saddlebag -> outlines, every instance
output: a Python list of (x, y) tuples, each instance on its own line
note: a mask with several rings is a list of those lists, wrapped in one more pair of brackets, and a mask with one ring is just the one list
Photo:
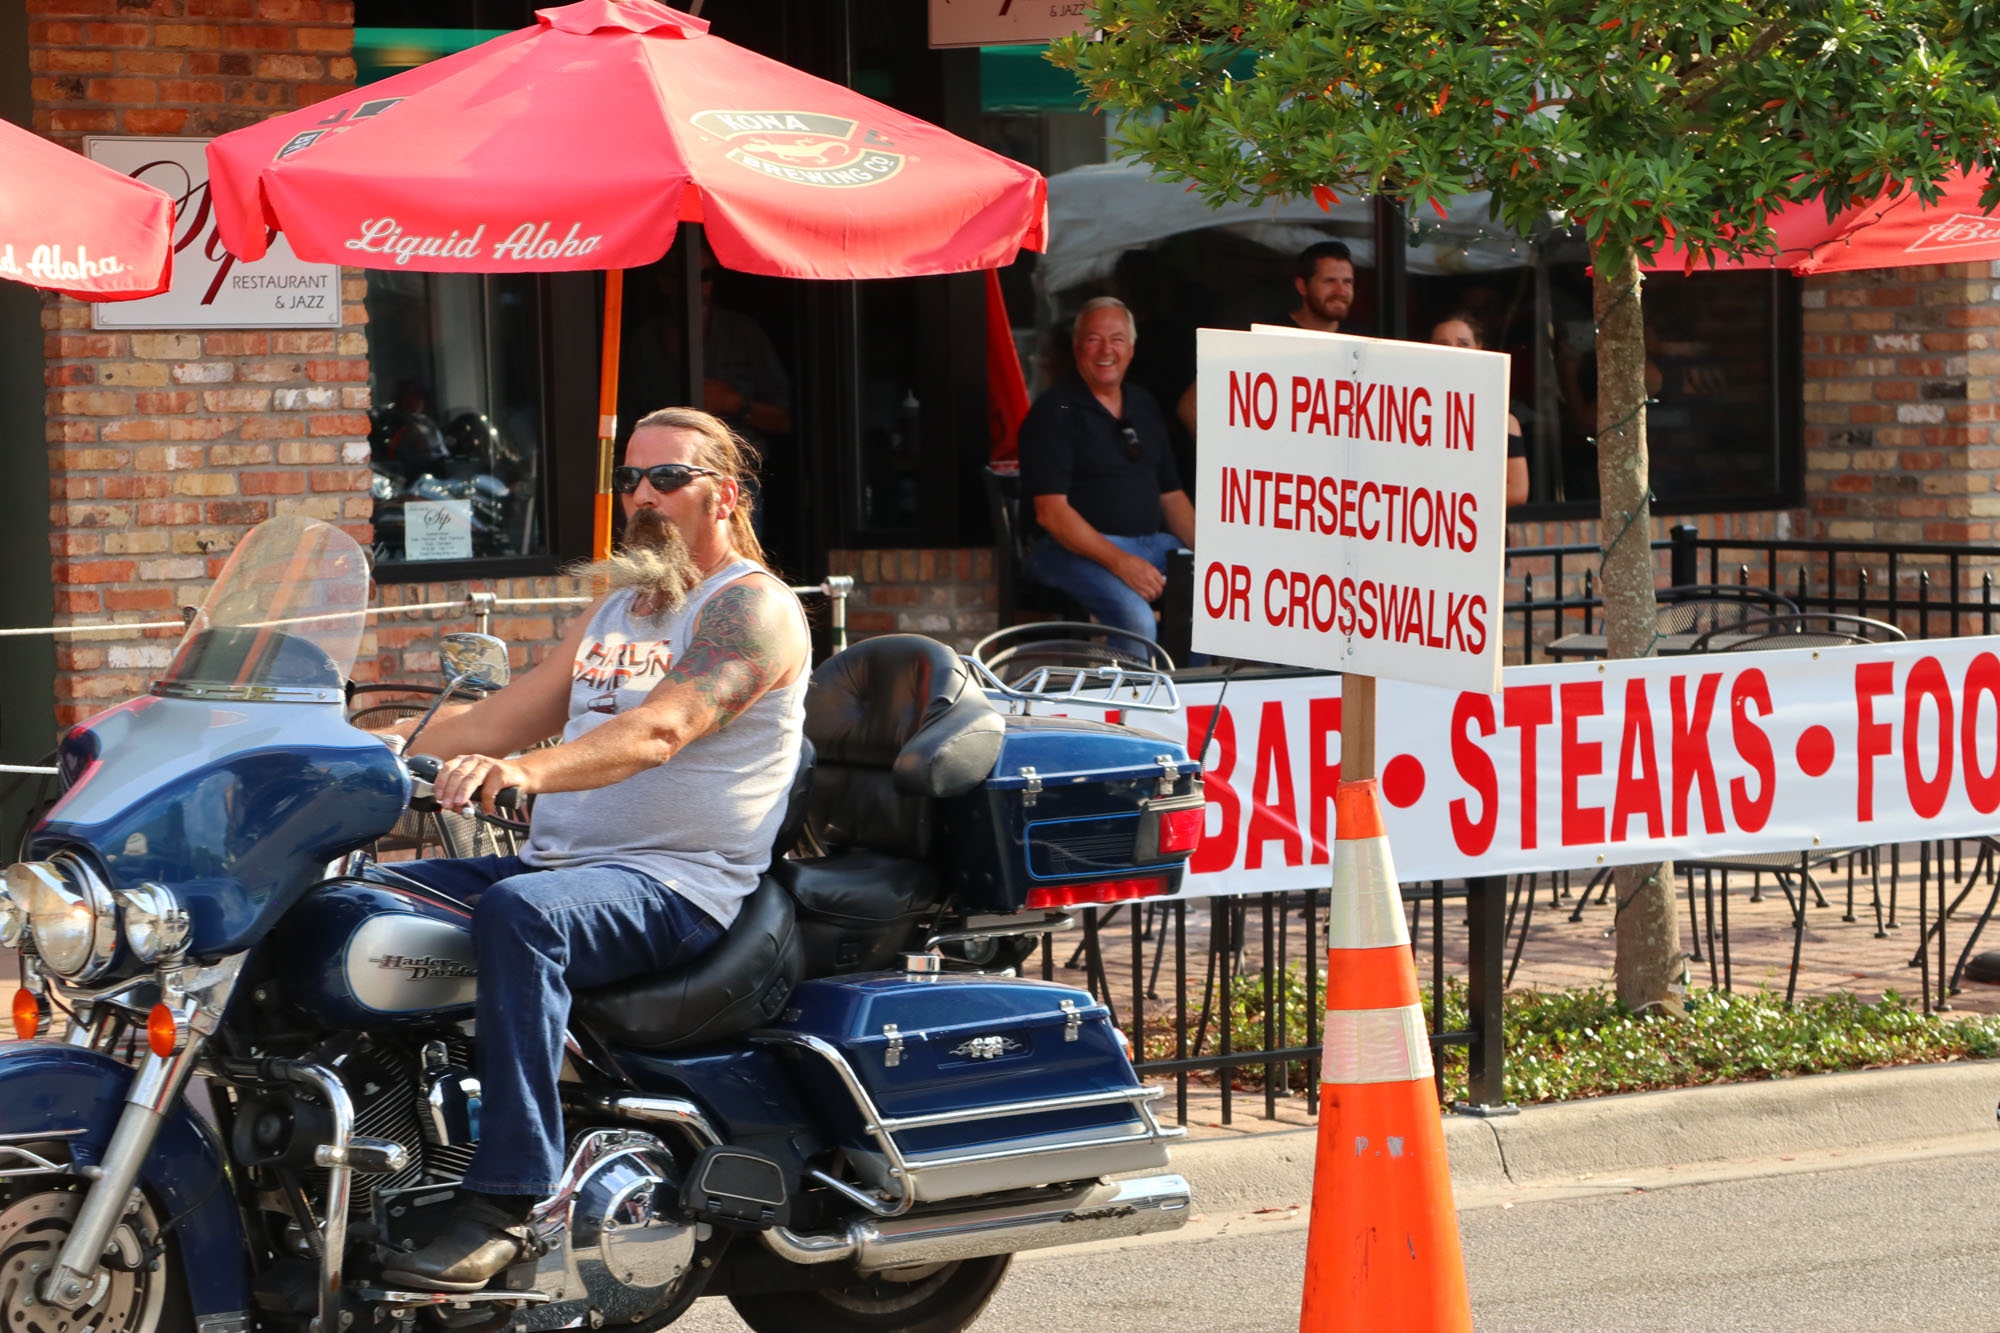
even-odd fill
[(1199, 769), (1179, 743), (1134, 728), (1077, 718), (1009, 716), (999, 759), (981, 788), (938, 805), (948, 844), (950, 886), (968, 913), (1006, 913), (1176, 894), (1199, 827), (1191, 840), (1161, 839), (1165, 817), (1175, 811), (1201, 810), (1203, 799)]
[(780, 1022), (765, 1032), (780, 1044), (809, 1103), (824, 1108), (856, 1176), (877, 1188), (899, 1193), (899, 1169), (922, 1203), (1163, 1167), (1169, 1140), (1183, 1131), (1159, 1127), (1148, 1104), (1158, 1091), (1140, 1087), (1107, 1011), (1085, 992), (1054, 984), (966, 974), (878, 974), (808, 980), (796, 989)]

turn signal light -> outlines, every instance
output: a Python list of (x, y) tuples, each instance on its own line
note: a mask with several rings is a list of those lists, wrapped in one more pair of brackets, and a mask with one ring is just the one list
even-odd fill
[(171, 1057), (181, 1049), (182, 1033), (174, 1012), (164, 1004), (157, 1004), (149, 1011), (146, 1028), (149, 1048), (154, 1055), (163, 1059)]
[(1159, 814), (1158, 851), (1163, 855), (1190, 853), (1198, 847), (1204, 832), (1205, 822), (1205, 806), (1198, 805), (1191, 808), (1163, 811)]
[(1059, 908), (1077, 905), (1113, 903), (1166, 894), (1167, 882), (1163, 876), (1141, 877), (1039, 887), (1029, 890), (1026, 906), (1031, 909)]
[(16, 990), (11, 1003), (11, 1018), (17, 1038), (24, 1041), (33, 1039), (38, 1033), (40, 1022), (40, 1006), (37, 997), (26, 988)]

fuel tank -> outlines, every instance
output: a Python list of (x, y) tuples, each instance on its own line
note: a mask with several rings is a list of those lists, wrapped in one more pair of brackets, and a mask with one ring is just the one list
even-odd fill
[(470, 908), (375, 866), (370, 879), (348, 878), (329, 880), (311, 890), (287, 917), (273, 940), (277, 984), (285, 1001), (334, 1029), (376, 1030), (435, 1025), (470, 1018), (475, 997), (477, 969), (470, 928)]

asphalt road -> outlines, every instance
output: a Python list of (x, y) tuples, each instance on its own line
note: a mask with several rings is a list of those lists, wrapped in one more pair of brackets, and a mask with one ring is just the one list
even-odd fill
[[(1783, 1174), (1611, 1192), (1579, 1197), (1520, 1196), (1507, 1207), (1497, 1196), (1460, 1211), (1476, 1323), (1479, 1333), (1685, 1330), (1997, 1333), (2000, 1319), (2000, 1140), (1990, 1149), (1944, 1157), (1922, 1152), (1854, 1166), (1772, 1165)], [(1107, 1329), (1216, 1333), (1295, 1333), (1306, 1234), (1302, 1217), (1202, 1217), (1175, 1237), (1082, 1252), (1051, 1251), (1021, 1257), (976, 1330), (1094, 1333)], [(674, 1328), (692, 1333), (738, 1333), (743, 1327), (723, 1301), (704, 1301)]]

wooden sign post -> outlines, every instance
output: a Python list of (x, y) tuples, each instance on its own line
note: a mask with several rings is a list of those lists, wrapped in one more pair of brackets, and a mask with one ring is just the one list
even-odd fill
[(1341, 747), (1340, 779), (1346, 783), (1376, 777), (1376, 679), (1372, 676), (1347, 672), (1342, 676), (1340, 725)]

